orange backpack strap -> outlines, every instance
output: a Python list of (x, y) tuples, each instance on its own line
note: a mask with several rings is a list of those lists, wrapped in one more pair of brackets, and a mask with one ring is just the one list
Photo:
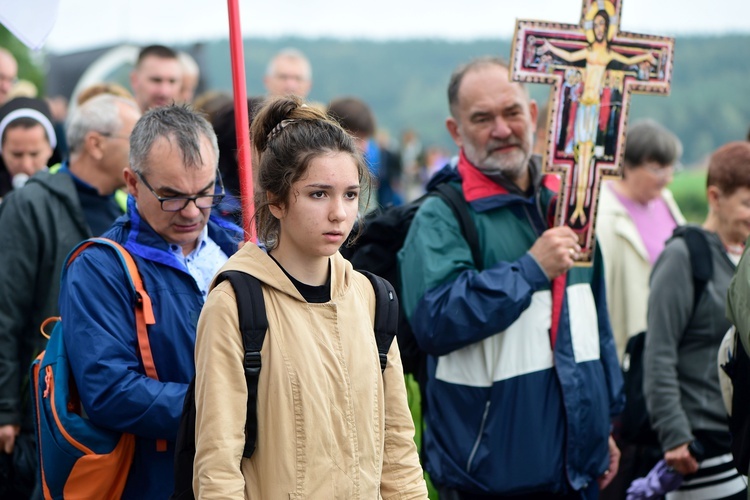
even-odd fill
[(158, 376), (156, 371), (147, 331), (147, 325), (156, 324), (151, 300), (146, 291), (134, 260), (128, 251), (122, 245), (112, 240), (100, 237), (90, 239), (78, 246), (70, 255), (67, 262), (67, 266), (84, 250), (93, 244), (104, 244), (116, 250), (120, 257), (127, 272), (128, 277), (135, 292), (136, 302), (135, 315), (137, 335), (139, 348), (146, 375), (158, 381)]
[[(151, 300), (145, 289), (144, 285), (136, 264), (130, 253), (120, 244), (107, 238), (98, 237), (87, 240), (76, 248), (69, 257), (66, 266), (70, 264), (83, 250), (94, 244), (103, 244), (116, 250), (126, 270), (127, 275), (135, 292), (135, 317), (138, 345), (143, 365), (147, 376), (159, 381), (148, 336), (147, 326), (155, 324), (155, 317)], [(167, 451), (166, 440), (160, 439), (157, 443), (157, 451)]]

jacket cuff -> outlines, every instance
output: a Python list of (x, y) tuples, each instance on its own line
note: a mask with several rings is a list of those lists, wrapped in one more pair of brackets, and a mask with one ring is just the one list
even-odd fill
[(683, 444), (692, 442), (695, 439), (691, 432), (684, 432), (680, 429), (674, 428), (676, 429), (670, 429), (660, 432), (660, 439), (662, 447), (662, 451), (666, 453), (666, 452)]
[(520, 258), (516, 262), (522, 274), (535, 292), (548, 286), (551, 280), (534, 256), (529, 252), (527, 252)]

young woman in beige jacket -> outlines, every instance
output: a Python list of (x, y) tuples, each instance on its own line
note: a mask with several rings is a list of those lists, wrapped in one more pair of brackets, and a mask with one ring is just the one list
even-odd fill
[(228, 282), (219, 283), (210, 293), (199, 320), (196, 343), (196, 450), (193, 487), (197, 498), (246, 499), (425, 499), (427, 492), (413, 439), (414, 429), (407, 402), (397, 343), (393, 341), (385, 371), (381, 372), (373, 330), (375, 298), (371, 283), (337, 253), (352, 229), (360, 207), (360, 192), (365, 190), (370, 175), (353, 138), (320, 111), (303, 105), (298, 98), (286, 97), (270, 101), (255, 118), (251, 132), (258, 159), (257, 219), (259, 238), (265, 249), (248, 242), (222, 269), (241, 270), (258, 278), (262, 284), (269, 326), (261, 353), (263, 363), (258, 386), (257, 447), (250, 460), (243, 457), (247, 393), (243, 367), (243, 350), (234, 291)]

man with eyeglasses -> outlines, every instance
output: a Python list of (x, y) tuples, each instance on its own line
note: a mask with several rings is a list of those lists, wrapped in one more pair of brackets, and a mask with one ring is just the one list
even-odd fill
[[(0, 481), (0, 498), (28, 498), (36, 477), (34, 468), (36, 464), (32, 411), (29, 404), (28, 375), (31, 362), (46, 344), (46, 340), (39, 332), (39, 326), (47, 317), (59, 315), (58, 301), (61, 270), (68, 254), (79, 242), (89, 237), (102, 235), (122, 213), (114, 198), (115, 191), (124, 186), (123, 170), (128, 166), (129, 135), (141, 114), (134, 100), (103, 94), (94, 98), (74, 110), (70, 115), (66, 132), (70, 157), (59, 167), (35, 174), (22, 188), (13, 190), (0, 205), (0, 296), (4, 302), (0, 310), (0, 459), (12, 454), (16, 481)], [(23, 108), (16, 121), (42, 116), (31, 108)], [(44, 133), (52, 128), (48, 120), (46, 126), (36, 125)]]
[(168, 498), (173, 489), (174, 445), (187, 386), (195, 372), (193, 355), (196, 325), (210, 282), (217, 271), (237, 249), (242, 237), (242, 229), (210, 215), (223, 196), (223, 187), (217, 174), (218, 150), (216, 137), (210, 124), (200, 115), (183, 106), (171, 105), (150, 110), (137, 122), (130, 138), (130, 166), (125, 169), (125, 184), (130, 195), (126, 215), (118, 220), (103, 236), (122, 244), (133, 256), (153, 305), (156, 323), (147, 327), (158, 380), (148, 377), (139, 355), (131, 289), (117, 255), (110, 247), (96, 246), (86, 249), (68, 268), (61, 286), (60, 309), (72, 371), (87, 415), (96, 426), (136, 435), (135, 455), (122, 498)]

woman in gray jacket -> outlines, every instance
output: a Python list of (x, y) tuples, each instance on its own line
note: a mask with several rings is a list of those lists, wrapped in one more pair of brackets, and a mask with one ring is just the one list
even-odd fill
[[(717, 352), (722, 339), (730, 325), (724, 314), (727, 289), (750, 232), (750, 158), (747, 143), (732, 143), (719, 148), (710, 158), (707, 183), (708, 215), (703, 225), (689, 228), (705, 239), (710, 250), (712, 273), (703, 290), (696, 298), (691, 258), (685, 238), (677, 236), (670, 240), (655, 265), (651, 276), (646, 343), (644, 354), (644, 392), (652, 426), (657, 431), (666, 463), (687, 478), (680, 489), (667, 497), (671, 500), (686, 498), (745, 498), (745, 482), (734, 467), (729, 446), (730, 440), (717, 372)], [(699, 463), (687, 448), (694, 440), (701, 444), (705, 452)]]

